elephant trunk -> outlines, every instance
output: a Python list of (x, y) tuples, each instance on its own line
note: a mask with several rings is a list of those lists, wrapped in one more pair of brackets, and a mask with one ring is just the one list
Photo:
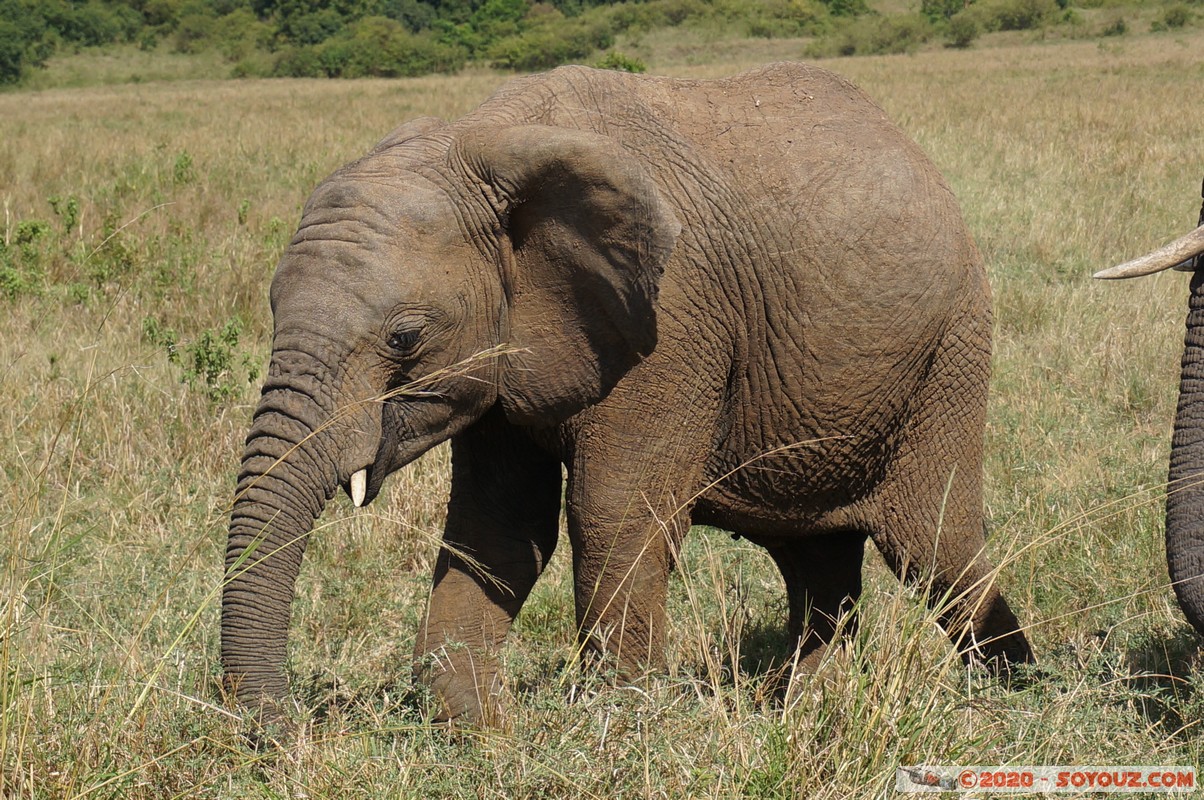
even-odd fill
[(225, 686), (240, 703), (274, 715), (273, 706), (285, 695), (286, 683), (283, 669), (294, 588), (309, 532), (338, 485), (336, 467), (327, 452), (329, 436), (312, 423), (325, 418), (314, 399), (290, 389), (265, 389), (246, 444), (229, 531), (222, 598), (221, 653)]
[(1165, 533), (1169, 575), (1180, 606), (1188, 620), (1199, 633), (1204, 635), (1204, 208), (1202, 204), (1197, 229), (1144, 256), (1094, 274), (1097, 279), (1128, 278), (1151, 274), (1170, 268), (1192, 272), (1189, 306), (1181, 371), (1178, 405), (1175, 419), (1169, 470)]
[(1204, 634), (1204, 270), (1193, 273), (1181, 374), (1180, 391), (1172, 441), (1166, 523), (1166, 541), (1169, 571), (1181, 608), (1196, 630)]

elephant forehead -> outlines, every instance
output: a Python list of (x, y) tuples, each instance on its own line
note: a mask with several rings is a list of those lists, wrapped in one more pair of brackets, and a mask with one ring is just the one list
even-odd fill
[(462, 238), (456, 206), (444, 192), (404, 180), (392, 181), (342, 178), (338, 180), (329, 180), (318, 187), (307, 202), (293, 244), (314, 240), (329, 239), (358, 242), (369, 246), (375, 240), (402, 241), (409, 237), (417, 243), (428, 240), (434, 244), (449, 243)]
[(278, 322), (303, 319), (334, 331), (343, 330), (349, 333), (367, 328), (374, 329), (398, 306), (407, 305), (434, 308), (450, 313), (461, 305), (471, 292), (474, 251), (462, 237), (433, 236), (398, 226), (386, 233), (343, 225), (326, 231), (326, 235), (295, 240), (282, 258), (271, 285), (271, 305)]
[(339, 281), (353, 283), (388, 284), (441, 283), (446, 265), (464, 259), (471, 249), (460, 225), (457, 210), (445, 193), (412, 183), (340, 179), (327, 181), (315, 191), (306, 206), (301, 222), (277, 271), (277, 281), (284, 283)]
[(470, 254), (464, 242), (459, 245), (463, 258), (447, 252), (425, 254), (412, 247), (385, 245), (369, 247), (354, 243), (329, 240), (290, 250), (283, 258), (272, 282), (271, 295), (273, 310), (278, 315), (290, 313), (298, 304), (309, 309), (324, 309), (333, 316), (345, 316), (339, 312), (345, 309), (368, 315), (386, 314), (399, 304), (430, 305), (440, 307), (465, 292), (466, 276), (463, 269), (452, 268), (466, 260)]
[(278, 321), (304, 317), (321, 317), (323, 325), (354, 331), (380, 324), (381, 319), (400, 305), (427, 306), (449, 312), (461, 304), (480, 258), (462, 229), (458, 212), (448, 195), (426, 183), (413, 179), (337, 175), (321, 185), (307, 203), (300, 226), (282, 258), (272, 283), (272, 306)]

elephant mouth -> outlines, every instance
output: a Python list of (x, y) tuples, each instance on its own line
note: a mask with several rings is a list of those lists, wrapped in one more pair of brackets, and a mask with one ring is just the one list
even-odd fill
[[(356, 508), (364, 507), (376, 499), (389, 475), (411, 463), (436, 446), (452, 437), (480, 417), (484, 412), (454, 414), (446, 404), (434, 402), (426, 397), (405, 403), (404, 410), (401, 403), (386, 402), (381, 427), (383, 432), (372, 462), (360, 462), (340, 485)], [(419, 410), (426, 410), (435, 416), (434, 420), (422, 419)], [(415, 429), (415, 417), (426, 423)]]
[(365, 463), (351, 473), (341, 486), (356, 508), (362, 508), (371, 503), (379, 496), (386, 478), (395, 471), (421, 456), (427, 448), (416, 449), (411, 453), (399, 457), (398, 446), (387, 437), (383, 437), (374, 460), (370, 463)]
[(384, 415), (381, 420), (382, 434), (372, 461), (360, 464), (341, 485), (355, 508), (361, 508), (373, 502), (380, 493), (386, 478), (397, 469), (420, 455), (422, 451), (417, 452), (410, 458), (398, 464), (397, 451), (404, 437), (398, 432), (402, 425), (401, 413), (394, 403), (386, 403)]

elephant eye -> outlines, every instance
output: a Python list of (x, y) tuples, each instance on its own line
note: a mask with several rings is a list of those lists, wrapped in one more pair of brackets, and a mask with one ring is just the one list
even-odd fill
[(413, 329), (395, 331), (388, 337), (387, 342), (388, 346), (395, 351), (405, 354), (410, 353), (417, 346), (419, 339), (419, 332)]

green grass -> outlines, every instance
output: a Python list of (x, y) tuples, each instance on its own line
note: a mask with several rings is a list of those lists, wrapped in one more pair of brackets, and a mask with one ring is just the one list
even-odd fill
[[(335, 501), (313, 536), (299, 583), (291, 642), (292, 692), (309, 724), (275, 751), (251, 751), (217, 693), (217, 596), (236, 462), (255, 396), (241, 359), (262, 368), (269, 344), (268, 279), (307, 194), (324, 174), (367, 149), (399, 122), (426, 113), (455, 118), (484, 98), (504, 77), (487, 71), (403, 81), (169, 82), (0, 94), (0, 286), (15, 287), (0, 299), (0, 797), (549, 797), (864, 797), (888, 795), (899, 763), (1028, 764), (1199, 764), (1204, 677), (1197, 639), (1173, 604), (1161, 541), (1161, 510), (1187, 285), (1178, 273), (1126, 284), (1092, 284), (1089, 273), (1151, 248), (1195, 223), (1204, 131), (1183, 105), (1204, 77), (1204, 34), (1187, 32), (1031, 43), (1003, 41), (972, 51), (842, 60), (829, 64), (861, 84), (934, 158), (958, 194), (993, 275), (997, 349), (987, 445), (987, 507), (999, 581), (1028, 626), (1043, 669), (1028, 686), (1008, 688), (960, 666), (927, 610), (870, 555), (861, 634), (817, 675), (779, 686), (786, 599), (765, 554), (717, 532), (694, 531), (672, 584), (668, 673), (639, 688), (611, 688), (572, 665), (573, 628), (567, 546), (559, 551), (516, 626), (504, 662), (514, 699), (503, 730), (456, 736), (423, 726), (407, 666), (440, 532), (447, 489), (447, 453), (437, 451), (390, 479), (385, 496), (366, 511)], [(698, 76), (725, 75), (775, 56), (801, 54), (802, 43), (756, 41), (704, 63), (685, 50), (626, 49), (656, 72)], [(143, 329), (148, 317), (176, 333), (180, 345), (217, 355), (221, 340), (204, 337), (240, 321), (227, 370), (192, 382)]]

